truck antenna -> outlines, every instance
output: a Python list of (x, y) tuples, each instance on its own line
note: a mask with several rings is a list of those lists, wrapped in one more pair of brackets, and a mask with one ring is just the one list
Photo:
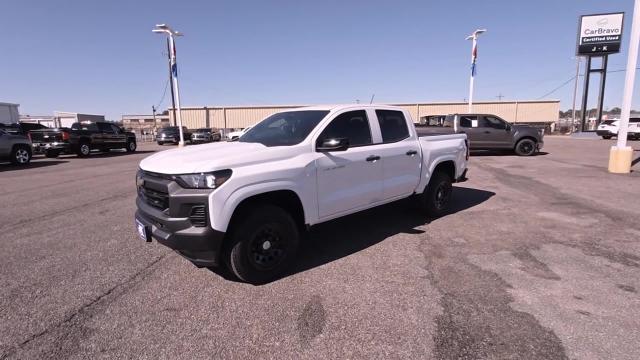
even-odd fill
[(372, 103), (375, 97), (375, 93), (373, 93), (371, 99), (370, 98), (370, 103), (368, 104), (372, 104)]

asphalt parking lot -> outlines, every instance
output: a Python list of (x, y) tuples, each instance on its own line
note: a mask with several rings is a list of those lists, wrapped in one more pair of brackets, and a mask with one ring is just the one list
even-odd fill
[[(543, 155), (528, 158), (480, 152), (470, 159), (469, 181), (456, 186), (452, 213), (429, 222), (402, 201), (319, 226), (310, 233), (296, 266), (287, 277), (261, 287), (243, 284), (206, 269), (198, 269), (163, 246), (138, 240), (133, 223), (136, 163), (160, 147), (141, 144), (138, 153), (95, 154), (86, 160), (67, 155), (56, 159), (36, 158), (26, 170), (0, 164), (0, 358), (288, 358), (583, 359), (639, 359), (640, 351), (640, 163), (631, 175), (613, 175), (606, 172), (609, 141), (547, 137)], [(634, 158), (640, 158), (640, 142), (630, 142), (637, 149)]]

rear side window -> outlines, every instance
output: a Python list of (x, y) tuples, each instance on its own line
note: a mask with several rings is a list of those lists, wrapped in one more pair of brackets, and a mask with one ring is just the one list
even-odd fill
[(376, 112), (382, 135), (383, 143), (388, 143), (400, 141), (409, 137), (409, 132), (404, 114), (400, 111), (390, 110), (376, 110)]
[(460, 127), (468, 128), (477, 127), (478, 127), (478, 120), (477, 116), (470, 116), (462, 115), (464, 116), (460, 116), (460, 121), (459, 119)]
[(372, 138), (366, 111), (362, 110), (357, 110), (344, 113), (339, 115), (326, 127), (318, 138), (318, 144), (321, 144), (324, 139), (337, 138), (349, 138), (349, 147), (368, 145), (372, 144)]
[(94, 123), (73, 123), (71, 129), (78, 130), (84, 130), (95, 131), (99, 131), (97, 125)]

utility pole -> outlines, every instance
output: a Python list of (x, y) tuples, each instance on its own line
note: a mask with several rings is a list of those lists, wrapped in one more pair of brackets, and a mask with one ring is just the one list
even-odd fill
[(569, 135), (573, 132), (575, 124), (576, 118), (576, 100), (577, 96), (578, 82), (580, 67), (580, 57), (576, 57), (576, 72), (575, 77), (573, 94), (572, 111), (572, 122), (570, 127), (569, 128)]
[(627, 146), (627, 142), (628, 129), (634, 85), (639, 45), (640, 41), (640, 0), (635, 0), (633, 13), (630, 42), (627, 62), (620, 123), (617, 139), (617, 145), (611, 147), (608, 167), (608, 171), (612, 173), (630, 173), (634, 148)]
[(471, 35), (466, 38), (466, 40), (472, 40), (471, 63), (471, 72), (469, 90), (468, 112), (472, 113), (473, 92), (474, 84), (474, 79), (476, 71), (477, 49), (477, 42), (478, 36), (486, 31), (486, 29), (476, 29)]
[(177, 36), (183, 36), (182, 33), (175, 31), (165, 24), (158, 24), (152, 31), (156, 33), (163, 33), (168, 34), (170, 64), (170, 68), (172, 83), (172, 96), (175, 90), (175, 98), (174, 113), (176, 116), (179, 133), (180, 136), (179, 147), (184, 147), (184, 136), (182, 127), (181, 114), (178, 80), (176, 53), (175, 38)]

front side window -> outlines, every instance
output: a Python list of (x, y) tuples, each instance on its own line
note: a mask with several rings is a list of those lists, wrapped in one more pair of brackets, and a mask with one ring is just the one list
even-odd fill
[(334, 118), (328, 126), (326, 127), (318, 138), (318, 143), (315, 145), (319, 146), (324, 139), (346, 138), (349, 140), (349, 146), (354, 147), (368, 145), (372, 144), (372, 138), (366, 111), (362, 110), (356, 110), (343, 113)]
[(489, 116), (485, 116), (486, 124), (487, 127), (489, 127), (503, 130), (507, 128), (506, 124), (503, 120), (493, 117)]
[(240, 137), (239, 142), (256, 143), (260, 143), (266, 146), (288, 146), (295, 145), (303, 141), (329, 112), (318, 110), (304, 110), (300, 111), (292, 111), (273, 114), (248, 130)]
[(390, 110), (376, 110), (376, 113), (382, 134), (383, 142), (386, 143), (396, 142), (405, 139), (409, 137), (409, 132), (404, 114), (400, 111)]

